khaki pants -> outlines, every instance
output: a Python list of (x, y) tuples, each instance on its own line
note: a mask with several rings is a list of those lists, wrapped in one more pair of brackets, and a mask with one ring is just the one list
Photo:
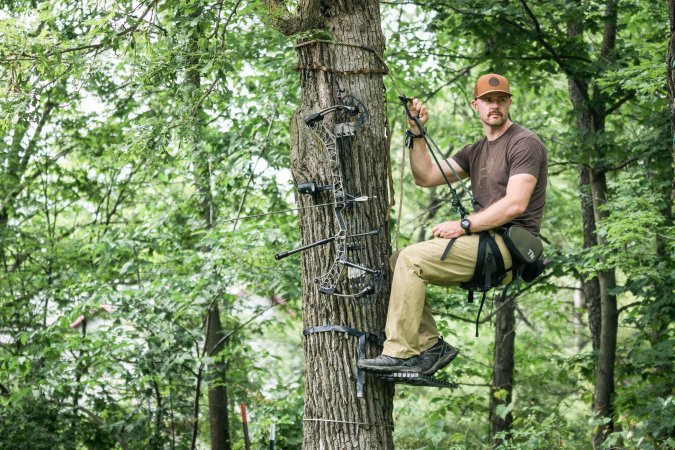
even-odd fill
[[(475, 234), (469, 236), (462, 236), (455, 241), (445, 261), (439, 260), (450, 240), (437, 238), (408, 246), (392, 257), (395, 263), (391, 293), (389, 302), (385, 332), (387, 339), (384, 344), (383, 354), (399, 358), (408, 358), (432, 347), (438, 340), (439, 333), (425, 292), (427, 284), (443, 286), (455, 286), (471, 280), (476, 264), (479, 236)], [(501, 236), (495, 234), (495, 238), (502, 255), (505, 269), (511, 268), (511, 256)], [(509, 271), (502, 284), (509, 283), (512, 277)]]

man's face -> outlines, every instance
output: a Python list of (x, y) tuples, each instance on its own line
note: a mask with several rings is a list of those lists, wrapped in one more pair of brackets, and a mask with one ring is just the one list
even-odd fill
[(494, 127), (498, 127), (504, 124), (508, 118), (508, 115), (511, 104), (511, 96), (505, 93), (496, 92), (486, 94), (472, 101), (473, 108), (479, 113), (481, 121), (487, 125)]

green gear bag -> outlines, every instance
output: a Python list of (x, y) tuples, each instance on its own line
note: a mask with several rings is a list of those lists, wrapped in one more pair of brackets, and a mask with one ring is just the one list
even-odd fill
[(505, 229), (502, 235), (505, 243), (510, 251), (512, 258), (521, 263), (528, 264), (535, 262), (541, 255), (543, 251), (543, 244), (540, 238), (524, 228), (516, 225), (513, 225)]

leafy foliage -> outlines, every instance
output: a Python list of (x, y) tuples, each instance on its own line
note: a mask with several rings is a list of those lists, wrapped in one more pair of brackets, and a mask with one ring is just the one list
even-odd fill
[[(272, 262), (271, 254), (298, 241), (297, 226), (287, 215), (266, 215), (292, 207), (288, 146), (290, 116), (298, 100), (291, 44), (272, 30), (260, 2), (197, 3), (184, 0), (165, 2), (33, 2), (16, 0), (0, 5), (0, 166), (0, 448), (191, 448), (194, 421), (198, 419), (198, 441), (207, 440), (206, 372), (217, 363), (226, 367), (233, 448), (243, 448), (236, 404), (248, 402), (253, 442), (265, 445), (270, 423), (277, 423), (277, 448), (298, 448), (302, 439), (302, 360), (300, 356), (299, 273), (297, 261)], [(668, 28), (664, 8), (656, 2), (620, 1), (618, 46), (606, 58), (592, 59), (599, 49), (604, 6), (597, 2), (537, 2), (488, 3), (466, 0), (382, 4), (389, 70), (405, 93), (423, 98), (433, 112), (430, 131), (449, 154), (480, 136), (481, 130), (468, 105), (474, 76), (491, 70), (507, 73), (515, 90), (513, 119), (537, 131), (548, 146), (551, 174), (543, 234), (551, 264), (542, 280), (525, 287), (517, 308), (516, 383), (512, 402), (497, 411), (514, 413), (513, 432), (495, 437), (497, 449), (588, 448), (592, 387), (594, 354), (589, 349), (584, 304), (574, 304), (577, 280), (609, 268), (617, 270), (620, 326), (615, 407), (621, 428), (604, 445), (651, 449), (673, 448), (672, 351), (674, 260), (671, 187), (673, 172), (662, 62)], [(476, 307), (466, 304), (464, 292), (433, 287), (428, 291), (444, 335), (463, 352), (444, 375), (461, 385), (455, 392), (407, 387), (396, 390), (396, 448), (486, 448), (491, 445), (487, 422), (492, 353), (489, 320), (481, 325), (481, 337), (472, 338)], [(607, 170), (610, 191), (599, 226), (605, 245), (584, 250), (576, 171), (581, 164)], [(454, 214), (442, 191), (419, 190), (405, 177), (401, 245), (428, 237), (428, 228)], [(603, 133), (581, 135), (575, 125), (565, 75), (592, 75), (600, 102), (612, 110)], [(224, 348), (216, 354), (204, 353), (204, 315), (214, 303), (221, 310)], [(401, 112), (394, 88), (388, 80), (387, 113), (393, 132), (391, 161), (400, 161)], [(569, 39), (564, 25), (571, 17), (586, 28), (585, 34)]]

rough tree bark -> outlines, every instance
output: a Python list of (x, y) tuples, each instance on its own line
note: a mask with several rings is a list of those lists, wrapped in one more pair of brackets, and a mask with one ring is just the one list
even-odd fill
[[(492, 437), (501, 432), (510, 432), (513, 420), (512, 412), (508, 412), (503, 419), (497, 412), (497, 406), (502, 405), (509, 405), (512, 400), (513, 378), (515, 363), (514, 359), (515, 329), (515, 299), (510, 298), (498, 309), (495, 324), (495, 340), (493, 356), (493, 374), (490, 399), (490, 418)], [(499, 391), (507, 391), (506, 396), (494, 396)]]
[[(370, 119), (359, 129), (350, 154), (341, 154), (344, 189), (349, 194), (376, 196), (345, 211), (352, 227), (358, 221), (358, 231), (380, 229), (379, 235), (363, 239), (366, 252), (364, 264), (383, 270), (383, 282), (378, 294), (364, 299), (343, 298), (319, 294), (313, 279), (327, 271), (336, 255), (332, 244), (314, 248), (302, 253), (303, 324), (305, 329), (325, 325), (345, 326), (383, 336), (389, 281), (388, 255), (390, 250), (387, 216), (388, 195), (387, 186), (387, 144), (385, 126), (382, 65), (372, 52), (382, 55), (385, 40), (381, 31), (379, 5), (376, 0), (300, 1), (295, 14), (287, 12), (282, 1), (268, 0), (267, 5), (276, 28), (287, 35), (319, 29), (329, 33), (334, 43), (314, 42), (306, 38), (297, 47), (302, 95), (301, 104), (291, 121), (291, 156), (292, 172), (296, 182), (314, 181), (322, 186), (333, 183), (326, 150), (303, 121), (306, 116), (337, 103), (337, 87), (364, 102), (370, 113)], [(393, 449), (392, 430), (392, 385), (367, 375), (364, 398), (357, 398), (356, 388), (358, 339), (342, 332), (329, 331), (307, 335), (304, 342), (305, 366), (304, 449)], [(337, 228), (334, 211), (329, 208), (300, 210), (300, 225), (303, 245), (335, 235)], [(312, 206), (312, 197), (296, 194), (298, 207)], [(373, 357), (382, 350), (370, 343), (367, 357)], [(323, 120), (331, 131), (335, 116), (329, 115)], [(321, 202), (331, 201), (332, 191), (321, 193)], [(343, 279), (338, 287), (343, 291), (348, 290)]]
[[(605, 426), (596, 426), (593, 438), (594, 448), (600, 448), (607, 435), (614, 430), (613, 403), (615, 388), (614, 379), (618, 326), (617, 300), (616, 295), (610, 293), (616, 288), (615, 272), (613, 269), (599, 271), (598, 278), (600, 286), (601, 308), (601, 322), (600, 345), (597, 356), (595, 371), (594, 407), (598, 419), (609, 419)], [(592, 171), (591, 183), (597, 222), (601, 222), (609, 214), (599, 209), (607, 201), (607, 183), (604, 171)], [(598, 245), (605, 245), (605, 240), (601, 235), (598, 239)]]
[[(669, 45), (667, 55), (667, 65), (666, 69), (669, 103), (671, 128), (672, 146), (672, 157), (673, 161), (670, 167), (669, 174), (672, 180), (670, 194), (665, 196), (665, 204), (661, 212), (665, 219), (666, 226), (672, 226), (673, 222), (673, 203), (675, 200), (675, 177), (672, 176), (675, 171), (675, 65), (675, 0), (669, 0), (669, 18), (670, 32)], [(668, 245), (668, 237), (659, 235), (657, 237), (657, 256), (662, 260), (669, 258)], [(661, 335), (668, 332), (668, 325), (664, 320), (664, 326), (652, 336), (652, 342), (654, 346), (661, 340)]]
[[(208, 387), (209, 413), (211, 448), (213, 450), (231, 450), (231, 444), (229, 432), (229, 428), (227, 379), (227, 366), (221, 361), (215, 361), (209, 374)], [(206, 338), (206, 345), (207, 353), (215, 356), (224, 348), (224, 344), (222, 340), (223, 334), (222, 325), (220, 319), (220, 312), (216, 303), (208, 313), (207, 320), (208, 320)]]
[[(593, 207), (590, 168), (581, 164), (579, 168), (579, 187), (583, 226), (584, 248), (589, 249), (597, 245), (595, 216)], [(568, 76), (568, 91), (576, 113), (575, 119), (577, 128), (582, 134), (592, 132), (592, 116), (590, 106), (588, 102), (588, 92), (586, 80), (574, 79)], [(587, 280), (582, 280), (582, 289), (587, 305), (590, 331), (594, 351), (599, 350), (600, 340), (601, 309), (600, 300), (600, 287), (598, 278), (594, 277)], [(569, 38), (573, 39), (583, 34), (583, 28), (579, 20), (568, 23), (567, 29)]]
[[(673, 160), (675, 163), (675, 73), (673, 65), (675, 64), (675, 0), (669, 0), (669, 13), (670, 35), (667, 59), (667, 80), (669, 100), (671, 127), (671, 131), (674, 138), (672, 143), (673, 147)], [(671, 198), (675, 198), (675, 179), (673, 179), (672, 190)]]
[[(597, 278), (597, 285), (585, 282), (584, 291), (589, 307), (589, 323), (593, 336), (593, 345), (597, 353), (595, 368), (595, 384), (593, 406), (596, 416), (600, 420), (610, 420), (603, 426), (596, 426), (593, 432), (593, 448), (599, 448), (606, 436), (614, 430), (613, 409), (612, 404), (614, 393), (614, 371), (618, 325), (617, 300), (612, 292), (616, 286), (615, 273), (613, 269), (599, 271)], [(608, 213), (600, 208), (607, 202), (607, 187), (606, 170), (601, 165), (605, 150), (593, 143), (592, 152), (599, 165), (580, 168), (580, 185), (582, 189), (586, 186), (590, 187), (593, 214), (591, 216), (588, 200), (582, 190), (582, 202), (584, 225), (585, 249), (604, 244), (604, 239), (596, 233), (596, 224), (605, 219)], [(569, 93), (576, 112), (578, 129), (583, 137), (604, 132), (607, 113), (606, 100), (592, 79), (585, 79), (579, 75), (568, 72)], [(603, 39), (598, 57), (603, 61), (611, 61), (611, 53), (615, 47), (617, 26), (617, 0), (607, 0), (605, 5)], [(580, 35), (583, 31), (577, 20), (567, 24), (568, 36), (573, 39)], [(598, 311), (600, 320), (597, 327)]]

